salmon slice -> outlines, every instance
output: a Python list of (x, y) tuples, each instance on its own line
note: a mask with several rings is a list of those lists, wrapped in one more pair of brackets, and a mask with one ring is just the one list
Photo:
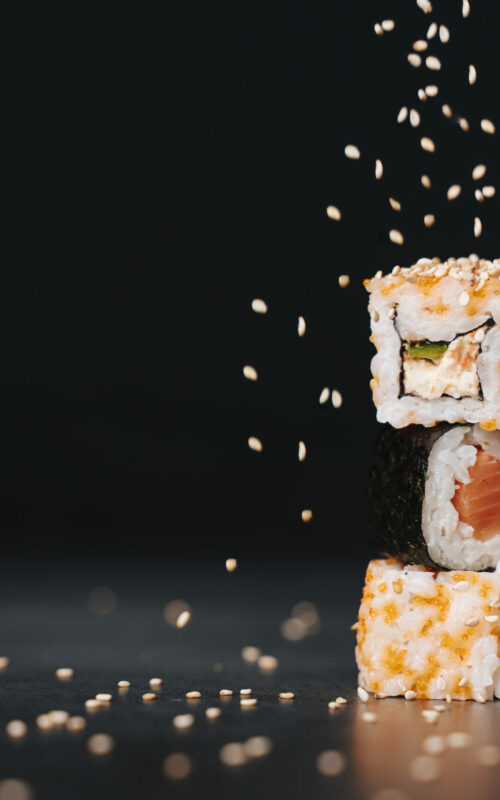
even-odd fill
[(461, 521), (471, 526), (474, 530), (473, 537), (481, 541), (487, 540), (500, 531), (500, 461), (487, 454), (482, 448), (478, 448), (476, 463), (468, 471), (472, 481), (467, 484), (457, 483), (457, 488), (452, 501)]

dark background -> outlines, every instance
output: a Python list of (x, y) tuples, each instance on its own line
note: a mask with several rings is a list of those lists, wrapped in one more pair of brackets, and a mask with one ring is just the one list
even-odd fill
[[(363, 278), (395, 264), (408, 265), (422, 255), (459, 256), (475, 250), (488, 257), (500, 256), (497, 199), (486, 201), (479, 209), (485, 231), (478, 243), (473, 237), (472, 167), (483, 160), (489, 167), (484, 183), (498, 183), (498, 139), (479, 131), (482, 116), (500, 123), (498, 111), (498, 18), (491, 2), (475, 2), (469, 20), (460, 19), (458, 3), (445, 3), (436, 18), (450, 26), (452, 40), (444, 46), (436, 37), (428, 50), (443, 59), (442, 73), (413, 68), (405, 61), (413, 40), (424, 37), (430, 20), (414, 4), (388, 1), (381, 12), (373, 3), (277, 4), (171, 3), (92, 10), (84, 4), (24, 6), (5, 20), (7, 94), (3, 117), (7, 130), (2, 283), (0, 497), (3, 558), (111, 555), (137, 559), (151, 555), (299, 560), (368, 551), (364, 498), (368, 453), (377, 429), (368, 386), (371, 351)], [(338, 387), (345, 398), (341, 410), (317, 404), (322, 386)], [(424, 119), (419, 129), (395, 123), (402, 104), (418, 109)], [(443, 101), (470, 120), (468, 134), (439, 112)], [(383, 17), (397, 19), (396, 31), (377, 38), (372, 25)], [(440, 85), (439, 97), (422, 104), (416, 90), (430, 82)], [(266, 317), (251, 312), (250, 299), (263, 296), (270, 307)], [(347, 161), (342, 152), (347, 143), (357, 144), (363, 153), (360, 162)], [(391, 245), (386, 232), (393, 226), (405, 232), (405, 247)], [(423, 153), (417, 142), (424, 133), (436, 140), (436, 154)], [(331, 222), (324, 212), (330, 202), (343, 209), (342, 223)], [(247, 362), (259, 370), (259, 382), (246, 382), (240, 371)], [(447, 186), (462, 183), (462, 197), (448, 204)], [(249, 435), (262, 438), (263, 454), (248, 451)], [(479, 82), (471, 88), (467, 83), (468, 63), (476, 64)], [(299, 313), (307, 319), (307, 334), (299, 340), (296, 329)], [(373, 179), (375, 157), (384, 161), (384, 180)], [(313, 508), (314, 520), (306, 526), (299, 519), (301, 508)], [(299, 465), (296, 445), (303, 438), (309, 458)], [(400, 216), (388, 207), (389, 194), (404, 203)], [(425, 230), (422, 215), (436, 213), (437, 226)], [(422, 171), (434, 180), (430, 193), (419, 185)], [(351, 274), (351, 287), (339, 290), (338, 274)], [(131, 550), (121, 547), (130, 533), (136, 542)]]

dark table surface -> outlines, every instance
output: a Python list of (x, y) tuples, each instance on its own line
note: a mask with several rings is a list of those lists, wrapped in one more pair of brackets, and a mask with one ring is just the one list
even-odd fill
[[(348, 563), (291, 565), (281, 563), (241, 564), (233, 574), (226, 573), (224, 564), (96, 562), (3, 566), (0, 573), (0, 654), (10, 657), (10, 664), (0, 675), (0, 780), (16, 777), (28, 783), (35, 798), (256, 798), (364, 798), (376, 800), (492, 798), (499, 797), (500, 765), (483, 766), (484, 746), (500, 742), (500, 704), (450, 703), (433, 726), (423, 720), (421, 709), (434, 704), (393, 699), (358, 702), (352, 625), (355, 621), (365, 565)], [(423, 742), (430, 735), (446, 736), (452, 731), (466, 731), (472, 735), (471, 745), (462, 750), (448, 748), (435, 758), (439, 775), (433, 782), (418, 782), (411, 775), (411, 763), (424, 753)], [(295, 603), (306, 600), (315, 604), (321, 619), (321, 630), (298, 641), (288, 641), (279, 631)], [(243, 742), (257, 734), (271, 738), (272, 752), (232, 768), (220, 762), (220, 747), (229, 742)], [(58, 708), (87, 717), (87, 728), (79, 734), (60, 729), (44, 732), (35, 725), (36, 715)], [(163, 612), (166, 602), (180, 597), (192, 607), (192, 619), (182, 631), (165, 623)], [(101, 616), (89, 610), (88, 595), (95, 586), (110, 586), (117, 599), (115, 610)], [(179, 751), (191, 757), (192, 773), (180, 782), (163, 775), (164, 757)], [(241, 658), (241, 649), (250, 644), (279, 659), (277, 670), (267, 674)], [(346, 756), (346, 769), (337, 777), (327, 777), (318, 770), (316, 759), (325, 750), (338, 750)], [(87, 750), (87, 739), (96, 732), (112, 735), (116, 745), (109, 755), (97, 757)], [(85, 710), (84, 701), (99, 692), (112, 692), (113, 701), (93, 714)], [(7, 736), (4, 725), (15, 717), (28, 723), (28, 734), (18, 741)], [(156, 702), (146, 705), (141, 699), (151, 677), (163, 678)], [(191, 728), (179, 731), (171, 725), (174, 715), (189, 711), (196, 719)], [(259, 704), (247, 709), (240, 707), (239, 689), (250, 687)], [(56, 680), (55, 669), (66, 666), (74, 668), (74, 678), (67, 683)], [(349, 700), (346, 706), (330, 713), (327, 703), (341, 694)], [(208, 721), (203, 713), (208, 705), (222, 707), (219, 719)], [(186, 690), (199, 689), (203, 698), (192, 706), (184, 697)], [(119, 695), (116, 681), (130, 679), (130, 691)], [(294, 691), (295, 700), (284, 703), (277, 698), (280, 691)], [(234, 689), (234, 696), (225, 702), (218, 696), (221, 688)], [(370, 724), (361, 717), (366, 710), (375, 711), (378, 720)], [(5, 784), (0, 783), (0, 800), (11, 797)]]

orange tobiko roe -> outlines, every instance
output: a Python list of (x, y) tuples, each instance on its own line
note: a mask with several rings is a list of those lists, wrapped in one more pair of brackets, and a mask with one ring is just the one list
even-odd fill
[(500, 461), (486, 453), (482, 448), (478, 448), (476, 463), (468, 470), (471, 480), (468, 484), (458, 483), (452, 502), (459, 515), (460, 520), (473, 528), (473, 538), (484, 542), (500, 531)]

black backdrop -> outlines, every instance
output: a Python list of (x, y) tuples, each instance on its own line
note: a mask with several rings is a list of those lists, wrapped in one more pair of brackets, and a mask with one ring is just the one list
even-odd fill
[[(7, 64), (5, 238), (2, 284), (0, 513), (4, 557), (116, 554), (130, 558), (234, 555), (259, 559), (329, 557), (368, 550), (364, 502), (366, 461), (377, 428), (368, 388), (370, 349), (362, 278), (395, 263), (408, 264), (422, 255), (500, 254), (497, 199), (479, 207), (486, 231), (478, 244), (473, 237), (472, 167), (481, 160), (488, 164), (487, 183), (498, 183), (498, 139), (481, 133), (478, 120), (485, 115), (499, 124), (497, 22), (491, 2), (475, 2), (469, 21), (460, 20), (460, 1), (443, 3), (435, 18), (450, 26), (451, 42), (430, 47), (444, 62), (441, 74), (413, 68), (405, 60), (413, 40), (424, 37), (429, 21), (413, 2), (386, 1), (382, 15), (396, 18), (396, 30), (378, 39), (372, 30), (379, 11), (372, 3), (277, 4), (171, 3), (92, 10), (85, 5), (22, 7), (6, 23)], [(402, 104), (418, 108), (424, 120), (420, 129), (397, 125), (394, 117)], [(338, 410), (317, 403), (323, 385), (340, 388), (345, 404)], [(471, 121), (468, 134), (439, 112), (442, 101)], [(440, 96), (422, 105), (415, 92), (428, 82), (440, 85)], [(422, 132), (436, 139), (437, 154), (424, 154), (417, 143)], [(250, 310), (251, 297), (265, 297), (270, 313), (260, 317)], [(465, 188), (457, 202), (446, 203), (445, 188), (456, 181)], [(342, 148), (352, 141), (363, 151), (359, 163), (346, 160)], [(393, 226), (406, 233), (403, 249), (390, 243), (386, 232)], [(343, 222), (334, 224), (324, 213), (329, 202), (342, 207)], [(260, 371), (258, 383), (245, 382), (240, 370), (248, 362)], [(263, 454), (250, 452), (245, 442), (251, 434), (263, 439)], [(380, 183), (373, 177), (374, 157), (382, 157), (386, 170)], [(297, 443), (302, 438), (309, 448), (306, 462), (297, 462)], [(477, 64), (478, 84), (468, 87), (467, 64)], [(424, 229), (422, 216), (433, 211), (439, 219), (434, 229)], [(299, 313), (307, 319), (307, 334), (299, 340), (296, 329)], [(434, 179), (431, 193), (419, 186), (422, 171)], [(403, 213), (390, 212), (388, 195), (401, 199)], [(340, 291), (337, 275), (349, 272), (352, 286)], [(309, 526), (299, 520), (304, 506), (315, 511)], [(124, 553), (122, 543), (130, 533), (134, 538)]]

